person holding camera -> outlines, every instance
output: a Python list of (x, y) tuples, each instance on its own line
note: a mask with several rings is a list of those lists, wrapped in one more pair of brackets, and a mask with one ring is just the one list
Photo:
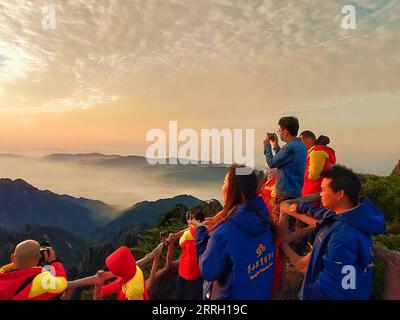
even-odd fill
[(26, 240), (17, 245), (11, 257), (11, 263), (0, 268), (0, 300), (51, 300), (60, 296), (67, 288), (67, 277), (63, 265), (57, 259), (53, 248), (47, 243), (41, 246), (36, 240)]
[(193, 219), (202, 223), (205, 219), (204, 214), (200, 211), (194, 212), (188, 211), (186, 215), (186, 220), (190, 229), (185, 231), (179, 240), (179, 244), (182, 250), (179, 266), (179, 272), (177, 282), (177, 286), (176, 295), (178, 300), (202, 300), (202, 287), (203, 281), (200, 274), (200, 270), (198, 264), (195, 240), (195, 229), (190, 224)]
[[(304, 172), (306, 167), (307, 149), (303, 142), (297, 137), (299, 129), (299, 123), (297, 118), (290, 116), (281, 118), (278, 123), (279, 128), (277, 132), (281, 140), (287, 144), (284, 147), (280, 148), (277, 135), (268, 133), (264, 141), (264, 152), (267, 164), (271, 168), (277, 168), (276, 179), (276, 205), (273, 214), (273, 219), (276, 223), (279, 218), (280, 203), (286, 200), (301, 197), (304, 180)], [(275, 154), (273, 155), (271, 143)]]

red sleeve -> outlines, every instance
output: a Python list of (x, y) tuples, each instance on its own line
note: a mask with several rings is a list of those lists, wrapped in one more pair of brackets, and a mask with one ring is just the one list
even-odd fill
[(275, 255), (275, 267), (274, 267), (272, 283), (271, 292), (272, 297), (278, 292), (281, 287), (283, 278), (283, 266), (280, 249), (280, 246), (277, 245)]
[(115, 281), (114, 281), (109, 284), (105, 285), (101, 287), (101, 295), (103, 299), (106, 295), (107, 296), (114, 294), (119, 294), (119, 293), (121, 290), (121, 286), (119, 281), (117, 280)]
[(54, 261), (51, 265), (53, 267), (55, 271), (55, 276), (58, 277), (63, 277), (67, 279), (67, 276), (64, 268), (62, 264), (58, 261)]

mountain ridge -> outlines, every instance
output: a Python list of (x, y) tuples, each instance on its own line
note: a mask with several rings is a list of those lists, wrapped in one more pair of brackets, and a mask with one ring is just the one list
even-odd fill
[(67, 195), (60, 195), (49, 190), (41, 190), (22, 179), (18, 179), (0, 178), (0, 227), (6, 229), (17, 230), (27, 224), (36, 224), (60, 227), (66, 230), (79, 234), (85, 234), (111, 221), (117, 214), (116, 210), (101, 201), (84, 198), (77, 198)]

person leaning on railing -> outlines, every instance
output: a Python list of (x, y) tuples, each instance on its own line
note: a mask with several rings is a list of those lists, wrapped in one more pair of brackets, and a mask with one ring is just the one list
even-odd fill
[(100, 283), (95, 286), (94, 299), (97, 300), (101, 300), (106, 297), (111, 295), (116, 294), (118, 300), (147, 300), (149, 299), (144, 276), (141, 268), (137, 266), (135, 258), (127, 246), (122, 246), (106, 258), (106, 265), (109, 270), (116, 278), (113, 282), (104, 285), (103, 282), (109, 278), (101, 269), (97, 274)]
[(355, 299), (370, 299), (372, 287), (373, 244), (371, 236), (383, 233), (386, 228), (384, 217), (381, 211), (374, 206), (366, 196), (359, 204), (359, 199), (361, 192), (361, 184), (356, 174), (343, 166), (336, 165), (320, 173), (323, 178), (322, 185), (321, 200), (323, 208), (306, 203), (290, 205), (290, 210), (293, 214), (297, 212), (306, 214), (317, 220), (315, 240), (311, 254), (302, 260), (304, 267), (308, 264), (304, 280), (298, 297), (303, 300), (330, 299), (336, 300)]

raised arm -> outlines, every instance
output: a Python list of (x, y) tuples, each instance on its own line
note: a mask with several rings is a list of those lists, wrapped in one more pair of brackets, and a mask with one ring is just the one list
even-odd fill
[(294, 157), (294, 155), (292, 151), (291, 153), (291, 149), (286, 147), (281, 149), (280, 150), (274, 157), (272, 153), (272, 148), (270, 144), (265, 144), (264, 147), (264, 152), (266, 159), (267, 165), (271, 168), (276, 168), (280, 167), (286, 163), (292, 161)]

